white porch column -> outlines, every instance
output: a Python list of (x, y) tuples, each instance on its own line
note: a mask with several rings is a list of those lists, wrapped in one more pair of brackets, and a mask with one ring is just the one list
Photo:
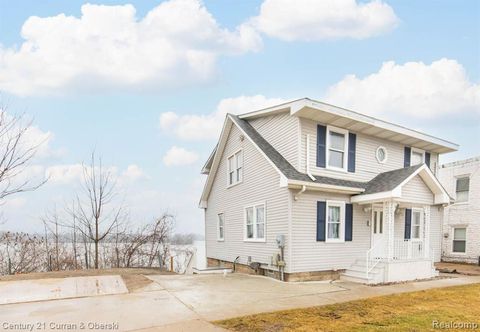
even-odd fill
[(423, 209), (424, 211), (424, 257), (427, 258), (433, 259), (433, 257), (429, 257), (430, 255), (430, 207), (429, 205), (425, 205)]
[(387, 258), (389, 261), (393, 259), (394, 251), (394, 221), (395, 209), (397, 204), (391, 201), (383, 202), (383, 207), (384, 223), (386, 227), (387, 231), (387, 243), (386, 247), (387, 251)]

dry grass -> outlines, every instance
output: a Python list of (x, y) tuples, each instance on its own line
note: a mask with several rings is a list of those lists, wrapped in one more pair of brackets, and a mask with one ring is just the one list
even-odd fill
[(432, 326), (433, 321), (451, 322), (472, 322), (477, 323), (480, 330), (480, 284), (434, 289), (429, 290), (384, 296), (330, 305), (266, 313), (236, 318), (214, 322), (219, 326), (236, 331), (439, 331)]
[(114, 268), (112, 269), (98, 269), (72, 270), (62, 271), (42, 272), (22, 274), (12, 275), (0, 276), (0, 281), (32, 280), (36, 279), (59, 278), (90, 276), (113, 275), (120, 275), (124, 281), (127, 288), (130, 292), (141, 289), (153, 282), (142, 275), (166, 274), (170, 274), (173, 272), (161, 271), (157, 269), (137, 268)]

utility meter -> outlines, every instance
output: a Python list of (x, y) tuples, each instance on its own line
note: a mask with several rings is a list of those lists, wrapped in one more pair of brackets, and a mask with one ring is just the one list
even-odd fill
[(285, 236), (282, 234), (276, 236), (276, 242), (278, 247), (280, 248), (284, 248), (285, 246)]

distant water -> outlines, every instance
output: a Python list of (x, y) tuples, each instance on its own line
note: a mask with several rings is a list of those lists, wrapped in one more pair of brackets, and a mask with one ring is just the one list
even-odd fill
[(194, 241), (194, 245), (196, 249), (196, 267), (199, 269), (205, 269), (207, 265), (206, 262), (206, 256), (205, 241), (203, 240), (201, 241)]

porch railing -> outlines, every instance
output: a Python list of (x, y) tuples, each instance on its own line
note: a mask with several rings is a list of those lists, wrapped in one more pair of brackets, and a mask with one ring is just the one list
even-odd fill
[(426, 258), (425, 253), (425, 246), (423, 240), (407, 239), (394, 239), (393, 258), (394, 260), (398, 260), (417, 259)]
[(384, 246), (384, 241), (382, 240), (378, 242), (366, 252), (366, 279), (368, 280), (370, 272), (372, 271), (381, 260), (381, 259), (377, 254), (378, 250), (383, 246)]

